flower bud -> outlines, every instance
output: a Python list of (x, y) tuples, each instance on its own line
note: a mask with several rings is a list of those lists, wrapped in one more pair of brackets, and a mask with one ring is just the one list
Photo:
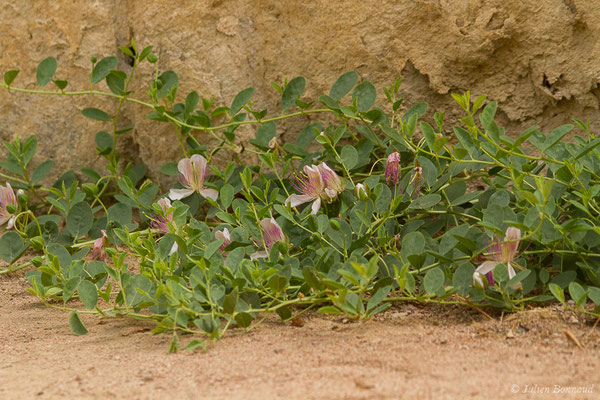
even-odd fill
[(6, 211), (10, 214), (15, 214), (17, 211), (17, 207), (15, 205), (11, 204), (7, 204), (6, 207)]
[(330, 141), (327, 135), (323, 130), (319, 135), (316, 136), (316, 141), (321, 144), (324, 145), (330, 143)]
[(362, 201), (364, 201), (368, 200), (369, 196), (369, 192), (368, 187), (364, 186), (362, 183), (360, 183), (356, 185), (355, 189), (355, 193), (358, 198)]
[(90, 196), (91, 197), (95, 197), (98, 192), (98, 186), (94, 183), (85, 183), (82, 185), (82, 189), (86, 195)]
[(95, 64), (97, 62), (97, 58), (94, 56), (92, 56), (91, 59), (92, 64)]
[(45, 243), (42, 237), (41, 236), (37, 236), (31, 239), (30, 238), (30, 243), (33, 249), (39, 251), (43, 249)]
[(40, 256), (35, 256), (31, 261), (32, 265), (33, 265), (37, 268), (39, 268), (43, 263), (43, 258)]
[(150, 53), (147, 57), (147, 60), (151, 63), (153, 64), (157, 62), (157, 57), (154, 53)]
[(336, 231), (341, 231), (341, 228), (340, 224), (337, 220), (333, 219), (331, 219), (330, 222), (330, 226)]
[(271, 149), (275, 149), (277, 144), (277, 137), (275, 136), (269, 141), (268, 146)]
[(30, 201), (30, 197), (27, 193), (20, 189), (19, 189), (17, 193), (17, 199), (19, 204), (22, 208), (26, 208), (27, 205)]

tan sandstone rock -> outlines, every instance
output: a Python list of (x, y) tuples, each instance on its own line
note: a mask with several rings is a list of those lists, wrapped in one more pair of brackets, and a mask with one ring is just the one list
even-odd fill
[[(339, 74), (353, 69), (377, 87), (380, 100), (384, 97), (381, 89), (401, 74), (405, 79), (401, 91), (407, 106), (421, 100), (430, 103), (430, 111), (445, 111), (449, 128), (459, 111), (449, 94), (469, 90), (475, 95), (485, 93), (499, 104), (499, 119), (513, 136), (535, 123), (547, 131), (574, 118), (591, 119), (593, 128), (598, 126), (600, 60), (600, 2), (572, 0), (470, 0), (295, 1), (267, 0), (193, 1), (41, 1), (22, 1), (0, 8), (0, 72), (15, 68), (22, 70), (14, 86), (35, 88), (35, 70), (39, 62), (50, 55), (59, 60), (58, 77), (69, 80), (69, 89), (86, 89), (89, 76), (91, 56), (115, 55), (119, 45), (127, 45), (133, 35), (140, 46), (154, 44), (161, 72), (170, 68), (179, 74), (181, 101), (191, 89), (203, 96), (216, 98), (218, 104), (229, 105), (236, 93), (247, 87), (257, 88), (253, 100), (257, 109), (268, 107), (272, 115), (279, 112), (279, 96), (269, 84), (300, 75), (307, 77), (306, 100), (327, 92)], [(116, 104), (112, 99), (85, 97), (72, 98), (8, 93), (4, 90), (0, 99), (0, 139), (37, 134), (42, 152), (35, 162), (48, 158), (56, 160), (55, 174), (68, 168), (101, 167), (103, 163), (95, 154), (94, 133), (110, 127), (84, 118), (79, 112), (88, 105), (113, 111)], [(181, 152), (172, 127), (145, 119), (148, 109), (128, 103), (123, 112), (123, 127), (133, 122), (137, 128), (118, 143), (128, 161), (147, 163), (154, 178), (162, 162), (179, 160)], [(144, 65), (132, 83), (137, 97), (143, 99), (153, 72), (151, 65)], [(278, 128), (283, 140), (306, 124), (307, 118), (280, 124)], [(253, 135), (254, 127), (239, 130), (241, 136)], [(122, 55), (120, 67), (127, 72), (130, 67)], [(202, 133), (200, 139), (212, 144)]]

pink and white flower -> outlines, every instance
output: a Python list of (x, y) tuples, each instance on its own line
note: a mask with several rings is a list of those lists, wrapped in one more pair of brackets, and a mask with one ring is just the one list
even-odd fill
[(400, 165), (400, 154), (397, 152), (393, 152), (388, 156), (385, 171), (385, 178), (387, 183), (393, 182), (396, 186), (400, 181), (401, 174)]
[[(261, 220), (260, 225), (262, 229), (264, 242), (264, 249), (256, 252), (250, 255), (251, 260), (258, 258), (267, 258), (270, 251), (274, 244), (278, 242), (283, 242), (286, 240), (283, 232), (281, 228), (273, 217), (269, 218), (265, 218)], [(262, 243), (259, 244), (262, 246)]]
[[(166, 197), (158, 200), (157, 203), (161, 208), (164, 216), (158, 215), (154, 216), (151, 220), (150, 225), (151, 227), (161, 233), (166, 234), (171, 233), (171, 226), (177, 229), (173, 219), (173, 211), (171, 201)], [(178, 247), (177, 242), (174, 242), (170, 251), (169, 254), (170, 255), (177, 251)]]
[(7, 229), (12, 229), (16, 220), (16, 216), (12, 214), (7, 210), (7, 206), (10, 205), (17, 207), (17, 201), (16, 196), (9, 182), (7, 182), (5, 187), (0, 186), (0, 225), (3, 225), (8, 222)]
[(312, 201), (311, 214), (316, 214), (320, 208), (322, 200), (331, 201), (335, 200), (340, 192), (344, 190), (343, 183), (337, 174), (324, 162), (318, 165), (304, 166), (304, 174), (297, 176), (297, 181), (291, 185), (302, 194), (292, 194), (286, 199), (285, 203), (295, 207), (301, 204)]
[[(503, 263), (507, 266), (509, 279), (512, 279), (516, 274), (511, 262), (518, 257), (518, 248), (521, 237), (521, 230), (510, 226), (506, 231), (505, 237), (502, 242), (496, 237), (490, 256), (491, 260), (483, 262), (476, 270), (473, 275), (474, 283), (477, 287), (484, 288), (494, 284), (494, 280), (493, 271), (498, 264)], [(517, 289), (521, 287), (521, 282), (510, 287), (513, 289)], [(482, 281), (485, 278), (487, 282)]]
[(317, 166), (321, 175), (325, 188), (325, 194), (329, 199), (331, 201), (337, 199), (338, 193), (341, 193), (344, 189), (343, 184), (340, 178), (327, 164), (323, 162)]
[(157, 201), (157, 203), (161, 208), (164, 216), (158, 215), (154, 216), (151, 220), (150, 224), (152, 228), (162, 233), (170, 233), (170, 225), (175, 226), (173, 219), (173, 211), (171, 201), (165, 197)]
[(107, 237), (106, 230), (101, 230), (102, 236), (98, 238), (94, 241), (93, 248), (91, 255), (91, 259), (94, 260), (106, 261), (108, 257), (105, 250), (105, 241)]
[(179, 180), (184, 188), (182, 189), (171, 189), (169, 196), (172, 200), (179, 200), (189, 196), (196, 192), (206, 198), (209, 198), (216, 201), (218, 197), (218, 192), (213, 189), (205, 188), (204, 183), (209, 171), (207, 164), (207, 160), (202, 156), (198, 154), (194, 154), (189, 158), (185, 158), (179, 161), (178, 165), (178, 169), (180, 173)]
[(215, 237), (217, 240), (221, 240), (223, 242), (219, 249), (221, 251), (223, 251), (228, 245), (232, 243), (232, 240), (228, 228), (225, 228), (221, 231), (216, 231), (215, 233)]

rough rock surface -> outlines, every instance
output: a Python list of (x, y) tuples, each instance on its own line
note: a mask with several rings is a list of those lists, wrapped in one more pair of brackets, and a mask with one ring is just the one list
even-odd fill
[[(140, 45), (154, 44), (161, 71), (172, 69), (179, 74), (181, 98), (192, 90), (228, 106), (237, 92), (249, 86), (257, 88), (253, 100), (257, 108), (266, 107), (276, 112), (279, 96), (270, 86), (270, 82), (300, 75), (307, 77), (306, 100), (325, 92), (340, 74), (353, 69), (380, 89), (400, 74), (405, 78), (401, 91), (407, 105), (420, 101), (430, 102), (430, 110), (445, 111), (449, 125), (459, 110), (449, 93), (468, 91), (499, 101), (499, 119), (514, 136), (530, 125), (540, 125), (546, 132), (574, 117), (591, 120), (593, 128), (598, 126), (600, 60), (600, 2), (577, 0), (465, 0), (339, 1), (284, 2), (277, 0), (206, 0), (194, 2), (149, 0), (142, 2), (133, 0), (56, 2), (46, 1), (21, 1), (0, 8), (0, 72), (16, 68), (22, 69), (15, 85), (35, 89), (35, 70), (40, 60), (53, 55), (59, 60), (58, 77), (69, 80), (69, 89), (85, 89), (89, 77), (90, 57), (115, 55), (118, 45), (127, 45), (132, 35)], [(0, 99), (0, 140), (37, 133), (43, 153), (36, 161), (48, 158), (56, 160), (55, 172), (104, 164), (95, 154), (94, 135), (107, 125), (85, 119), (79, 111), (88, 106), (114, 110), (114, 100), (87, 97), (71, 98), (3, 93)], [(144, 119), (148, 110), (130, 104), (124, 109), (123, 127), (134, 122), (137, 129), (120, 140), (127, 160), (146, 162), (155, 178), (161, 163), (182, 157), (172, 127)], [(143, 98), (153, 71), (147, 64), (132, 82), (138, 97)], [(280, 125), (280, 135), (293, 134), (305, 121)], [(123, 56), (120, 68), (130, 68)], [(251, 127), (241, 133), (253, 134)]]

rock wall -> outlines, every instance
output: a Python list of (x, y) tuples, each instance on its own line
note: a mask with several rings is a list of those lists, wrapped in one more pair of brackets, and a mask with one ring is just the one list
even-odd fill
[[(449, 93), (470, 90), (473, 95), (484, 94), (499, 102), (499, 119), (514, 136), (530, 125), (539, 125), (547, 131), (574, 118), (590, 119), (594, 128), (598, 127), (600, 63), (600, 0), (383, 0), (375, 1), (341, 0), (288, 1), (274, 0), (215, 0), (183, 1), (85, 0), (73, 1), (25, 0), (0, 6), (0, 72), (16, 68), (22, 69), (15, 85), (35, 89), (35, 70), (40, 60), (53, 55), (60, 61), (57, 77), (69, 79), (69, 89), (85, 89), (88, 84), (91, 56), (113, 56), (133, 35), (140, 46), (154, 44), (161, 70), (173, 69), (179, 75), (181, 97), (193, 89), (204, 97), (214, 97), (218, 103), (228, 105), (238, 91), (255, 86), (254, 104), (277, 112), (280, 98), (269, 83), (300, 75), (307, 77), (306, 99), (325, 93), (340, 74), (353, 69), (380, 90), (401, 74), (405, 79), (401, 91), (407, 106), (421, 100), (430, 103), (430, 110), (445, 111), (449, 126), (459, 111)], [(88, 105), (113, 110), (116, 104), (109, 99), (84, 97), (79, 98), (3, 93), (0, 99), (0, 140), (37, 133), (41, 152), (37, 162), (50, 157), (56, 161), (55, 174), (68, 168), (101, 167), (103, 163), (95, 154), (94, 136), (103, 124), (85, 119), (79, 112)], [(182, 157), (172, 127), (144, 119), (148, 110), (128, 103), (123, 112), (123, 125), (135, 123), (135, 132), (124, 136), (119, 144), (127, 160), (147, 163), (154, 178), (161, 164)], [(132, 83), (138, 97), (144, 97), (153, 70), (146, 64)], [(305, 120), (280, 125), (280, 135), (293, 134)], [(119, 66), (125, 71), (130, 68), (124, 56)], [(240, 132), (252, 136), (253, 127)]]

